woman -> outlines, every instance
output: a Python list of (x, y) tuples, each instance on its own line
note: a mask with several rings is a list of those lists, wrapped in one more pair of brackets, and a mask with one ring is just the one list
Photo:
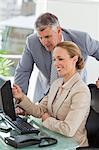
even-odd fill
[(52, 84), (49, 92), (47, 96), (45, 96), (41, 102), (37, 105), (32, 103), (27, 97), (21, 90), (19, 86), (15, 85), (14, 85), (12, 90), (13, 94), (17, 101), (19, 106), (24, 109), (27, 113), (39, 118), (42, 118), (43, 125), (49, 129), (64, 135), (68, 137), (73, 137), (79, 144), (79, 146), (87, 146), (88, 144), (86, 133), (85, 124), (86, 124), (86, 120), (88, 116), (90, 108), (90, 92), (88, 88), (82, 80), (78, 72), (79, 69), (79, 71), (84, 67), (84, 63), (81, 54), (80, 50), (77, 45), (72, 42), (67, 41), (59, 43), (54, 49), (53, 54), (54, 67), (55, 66), (56, 67), (59, 78)]

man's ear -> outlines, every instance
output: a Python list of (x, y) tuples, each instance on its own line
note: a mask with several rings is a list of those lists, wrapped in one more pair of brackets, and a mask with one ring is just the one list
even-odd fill
[(60, 26), (58, 26), (57, 29), (58, 29), (58, 33), (62, 33), (62, 30)]

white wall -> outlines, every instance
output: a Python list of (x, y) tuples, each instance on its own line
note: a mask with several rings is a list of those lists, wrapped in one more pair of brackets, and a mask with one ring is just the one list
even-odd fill
[(70, 2), (66, 0), (61, 0), (63, 1), (57, 0), (48, 0), (47, 3), (47, 11), (53, 13), (57, 15), (59, 19), (62, 26), (66, 28), (71, 28), (73, 29), (86, 31), (92, 35), (94, 37), (98, 39), (99, 39), (99, 3), (79, 2), (75, 2), (72, 0), (70, 0)]
[(88, 75), (87, 83), (95, 83), (95, 82), (99, 76), (99, 62), (94, 59), (95, 58), (89, 57), (86, 65), (87, 71), (87, 77)]

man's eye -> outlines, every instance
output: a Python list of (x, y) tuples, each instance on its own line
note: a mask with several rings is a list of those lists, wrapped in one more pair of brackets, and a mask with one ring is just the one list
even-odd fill
[(54, 59), (53, 57), (52, 61), (56, 61), (55, 57)]
[(49, 38), (49, 36), (45, 36), (45, 38)]
[(42, 37), (39, 37), (40, 40), (42, 40)]

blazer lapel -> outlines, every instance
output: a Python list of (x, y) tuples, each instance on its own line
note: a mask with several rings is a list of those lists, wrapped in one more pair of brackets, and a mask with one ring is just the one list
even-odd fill
[(52, 104), (57, 93), (60, 86), (62, 85), (63, 79), (61, 79), (61, 78), (57, 80), (56, 83), (56, 85), (55, 83), (53, 87), (53, 83), (50, 89), (50, 91), (48, 95), (48, 108), (50, 113), (52, 114), (53, 113), (52, 110)]
[(58, 111), (62, 104), (66, 98), (67, 97), (68, 97), (70, 90), (69, 86), (68, 88), (63, 89), (61, 96), (59, 96), (59, 97), (56, 103), (55, 102), (55, 107), (56, 109), (54, 111), (55, 118), (56, 116)]

